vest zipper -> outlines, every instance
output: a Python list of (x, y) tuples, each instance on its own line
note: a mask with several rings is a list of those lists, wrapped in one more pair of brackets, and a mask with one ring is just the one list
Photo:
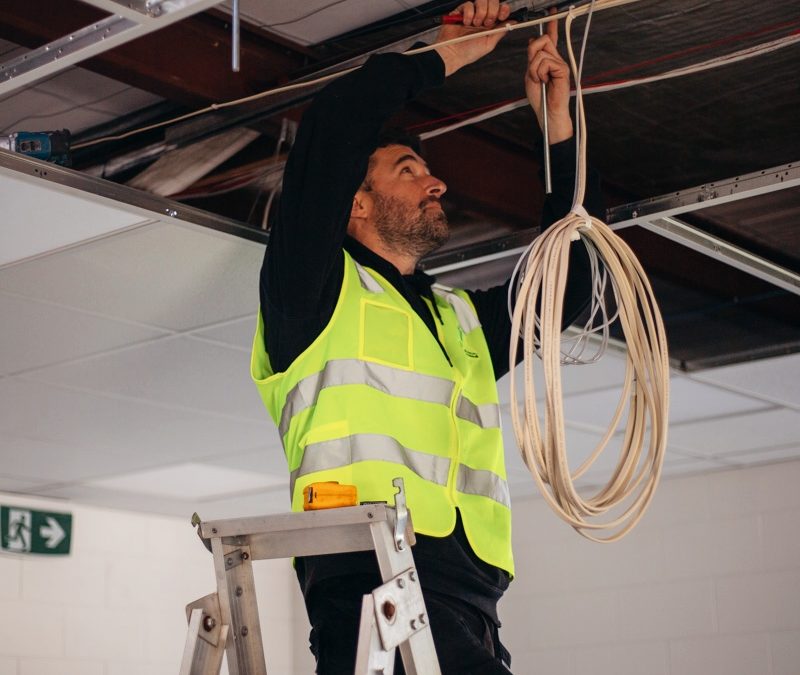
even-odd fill
[(463, 388), (460, 376), (460, 374), (455, 381), (455, 385), (453, 389), (453, 395), (450, 406), (450, 412), (453, 442), (453, 446), (451, 449), (451, 464), (448, 479), (448, 496), (452, 504), (456, 506), (456, 500), (455, 498), (458, 469), (460, 462), (460, 438), (458, 432), (458, 427), (456, 411), (458, 402)]

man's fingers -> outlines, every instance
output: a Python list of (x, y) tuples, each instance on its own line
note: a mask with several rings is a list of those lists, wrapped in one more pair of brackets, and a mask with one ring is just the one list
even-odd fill
[(563, 61), (563, 60), (557, 49), (548, 35), (544, 35), (530, 40), (528, 44), (528, 58), (529, 62), (538, 52), (545, 52), (558, 59)]
[[(554, 19), (547, 24), (546, 34), (550, 39), (555, 48), (558, 43), (558, 20)], [(553, 7), (549, 9), (549, 14), (553, 15), (557, 13), (557, 9)]]
[(463, 25), (467, 26), (472, 25), (473, 17), (474, 19), (475, 10), (473, 2), (466, 2), (455, 9), (454, 13), (462, 14), (463, 20)]
[(527, 74), (535, 83), (545, 82), (549, 82), (552, 77), (565, 77), (569, 74), (565, 63), (552, 57), (544, 52), (540, 52), (529, 62)]
[(505, 21), (511, 13), (511, 9), (508, 5), (500, 3), (500, 0), (475, 0), (472, 2), (466, 2), (461, 4), (454, 12), (462, 15), (463, 19), (463, 25), (469, 27), (481, 28), (492, 27), (498, 22)]
[(480, 27), (483, 25), (486, 18), (489, 4), (488, 0), (476, 0), (474, 4), (475, 6), (475, 13), (471, 25), (476, 27)]

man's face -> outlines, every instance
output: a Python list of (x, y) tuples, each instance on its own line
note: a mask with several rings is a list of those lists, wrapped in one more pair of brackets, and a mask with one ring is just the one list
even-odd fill
[(446, 216), (439, 201), (446, 189), (446, 184), (431, 175), (424, 160), (407, 146), (391, 145), (377, 150), (372, 155), (367, 181), (368, 187), (366, 193), (371, 199), (371, 210), (370, 219), (376, 231), (385, 244), (393, 250), (419, 258), (442, 245), (448, 239), (449, 231)]

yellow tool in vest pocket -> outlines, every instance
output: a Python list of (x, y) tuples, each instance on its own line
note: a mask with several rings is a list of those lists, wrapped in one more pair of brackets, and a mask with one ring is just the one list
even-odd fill
[(304, 511), (354, 506), (358, 504), (357, 486), (351, 485), (343, 485), (335, 481), (313, 483), (305, 487), (303, 491), (303, 507)]

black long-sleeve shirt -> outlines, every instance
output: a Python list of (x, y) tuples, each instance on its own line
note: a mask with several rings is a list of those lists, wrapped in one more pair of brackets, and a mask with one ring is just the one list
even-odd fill
[[(343, 275), (343, 247), (362, 265), (376, 270), (400, 292), (436, 336), (434, 318), (423, 299), (434, 279), (421, 272), (403, 276), (393, 265), (346, 234), (352, 200), (366, 173), (368, 161), (384, 123), (422, 90), (444, 82), (444, 63), (435, 51), (409, 57), (398, 54), (373, 55), (361, 69), (339, 79), (320, 92), (305, 113), (285, 169), (282, 194), (261, 273), (260, 292), (267, 351), (273, 371), (282, 372), (317, 338), (330, 320), (340, 292)], [(423, 586), (467, 600), (496, 620), (494, 605), (508, 585), (508, 574), (479, 560), (469, 546), (459, 517), (454, 534), (441, 538), (418, 535), (414, 553)], [(487, 290), (470, 292), (487, 341), (497, 379), (508, 371), (508, 347), (512, 329), (507, 311), (507, 283)], [(343, 574), (374, 573), (376, 566), (373, 553), (298, 558), (297, 572), (306, 593), (318, 581)], [(568, 141), (550, 147), (554, 191), (544, 206), (543, 228), (566, 214), (570, 207), (574, 177), (574, 142)], [(576, 259), (565, 302), (565, 315), (574, 319), (588, 296), (588, 267)]]

